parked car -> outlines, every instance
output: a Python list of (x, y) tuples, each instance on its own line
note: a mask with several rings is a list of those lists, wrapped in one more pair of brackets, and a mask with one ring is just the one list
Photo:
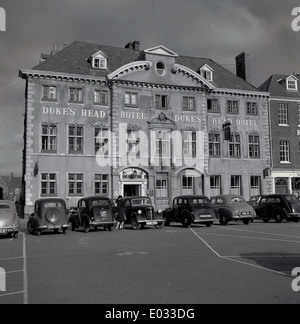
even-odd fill
[(144, 197), (128, 197), (124, 198), (125, 202), (125, 213), (126, 219), (125, 224), (130, 224), (133, 230), (138, 230), (147, 226), (154, 226), (157, 228), (161, 228), (164, 224), (164, 220), (162, 210), (156, 211), (155, 210), (149, 197)]
[(287, 194), (274, 194), (272, 195), (267, 195), (262, 197), (259, 203), (257, 208), (257, 212), (258, 218), (262, 219), (264, 222), (268, 222), (273, 218), (277, 223), (281, 223), (285, 219), (289, 221), (299, 222), (300, 216), (300, 202), (295, 195)]
[(210, 202), (208, 197), (200, 195), (201, 196), (190, 195), (192, 196), (179, 196), (174, 198), (172, 207), (164, 211), (165, 225), (168, 226), (172, 222), (182, 223), (183, 227), (188, 227), (194, 224), (203, 224), (209, 227), (212, 225), (215, 219), (215, 212), (213, 207)]
[(95, 196), (83, 198), (78, 201), (78, 205), (77, 212), (73, 210), (70, 215), (70, 219), (71, 227), (73, 231), (81, 227), (86, 234), (92, 229), (96, 230), (100, 227), (106, 230), (107, 229), (111, 231), (113, 228), (115, 223), (112, 203), (111, 199), (107, 197)]
[(11, 237), (18, 238), (18, 235), (20, 226), (19, 219), (17, 213), (15, 204), (11, 201), (4, 200), (0, 200), (0, 235), (7, 235)]
[(251, 196), (249, 201), (247, 201), (248, 204), (252, 206), (254, 210), (256, 210), (260, 201), (263, 196), (261, 195), (253, 195), (255, 196)]
[(242, 196), (238, 195), (222, 195), (211, 198), (211, 202), (215, 210), (220, 223), (223, 225), (227, 225), (231, 221), (235, 221), (242, 220), (243, 223), (247, 225), (253, 220), (256, 214), (252, 206), (249, 205)]
[(67, 215), (66, 204), (63, 199), (55, 198), (46, 198), (44, 199), (40, 199), (35, 202), (34, 211), (29, 218), (27, 225), (27, 229), (30, 234), (40, 235), (42, 231), (51, 230), (57, 233), (61, 230), (65, 234), (69, 226), (68, 224)]

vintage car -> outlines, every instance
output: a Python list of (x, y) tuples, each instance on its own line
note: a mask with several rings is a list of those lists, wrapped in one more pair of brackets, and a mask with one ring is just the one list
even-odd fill
[(256, 214), (252, 206), (249, 205), (242, 196), (238, 195), (222, 195), (211, 198), (211, 202), (216, 212), (216, 215), (221, 225), (227, 225), (229, 221), (237, 221), (242, 220), (243, 223), (247, 225), (255, 218)]
[(256, 211), (256, 209), (258, 206), (260, 201), (263, 196), (261, 195), (253, 195), (255, 196), (251, 196), (249, 201), (247, 201), (248, 204), (252, 206), (255, 211)]
[(258, 218), (263, 220), (265, 222), (269, 222), (272, 218), (278, 223), (282, 223), (283, 220), (299, 222), (300, 216), (300, 202), (295, 195), (288, 194), (275, 194), (271, 195), (267, 195), (262, 197), (258, 205), (256, 210)]
[(83, 198), (78, 201), (78, 205), (77, 212), (72, 211), (69, 221), (71, 225), (73, 231), (81, 227), (86, 234), (92, 229), (97, 230), (97, 228), (101, 227), (105, 230), (107, 229), (111, 231), (114, 227), (115, 222), (114, 217), (113, 208), (111, 199), (107, 197), (94, 196)]
[(27, 229), (30, 234), (34, 234), (39, 235), (43, 232), (49, 230), (53, 231), (56, 233), (58, 233), (60, 229), (65, 235), (69, 226), (68, 224), (67, 215), (66, 204), (63, 199), (55, 198), (47, 198), (43, 199), (40, 199), (35, 202), (34, 211), (29, 218), (27, 225)]
[(15, 204), (12, 201), (0, 200), (0, 235), (7, 235), (11, 237), (18, 238), (19, 228), (20, 227), (19, 218), (18, 218)]
[(162, 210), (156, 211), (155, 210), (149, 197), (124, 197), (125, 209), (125, 218), (126, 216), (125, 224), (130, 224), (133, 230), (138, 230), (147, 226), (154, 226), (157, 228), (161, 228), (164, 224), (164, 220)]
[(174, 198), (172, 207), (164, 211), (165, 223), (166, 226), (170, 225), (171, 222), (177, 222), (182, 223), (184, 227), (188, 227), (194, 224), (203, 224), (209, 227), (212, 225), (215, 219), (215, 213), (214, 209), (211, 204), (208, 197), (204, 196), (194, 196), (179, 196)]

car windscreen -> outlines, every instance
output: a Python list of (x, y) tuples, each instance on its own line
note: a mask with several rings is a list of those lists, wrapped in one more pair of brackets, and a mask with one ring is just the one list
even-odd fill
[(231, 199), (230, 197), (230, 202), (245, 202), (245, 200), (241, 197), (232, 197)]
[(60, 202), (45, 202), (44, 205), (45, 208), (60, 208), (62, 207), (62, 203)]
[(100, 199), (98, 200), (94, 200), (93, 199), (92, 204), (93, 208), (95, 206), (108, 206), (109, 204), (108, 200), (104, 199)]
[(139, 198), (137, 199), (133, 199), (131, 203), (133, 207), (134, 206), (140, 206), (138, 205), (147, 206), (151, 206), (152, 204), (151, 205), (151, 200), (147, 198)]
[(192, 202), (193, 205), (203, 204), (207, 204), (209, 203), (209, 199), (207, 198), (193, 198), (191, 202)]
[(299, 201), (296, 196), (292, 195), (287, 195), (286, 198), (288, 201)]

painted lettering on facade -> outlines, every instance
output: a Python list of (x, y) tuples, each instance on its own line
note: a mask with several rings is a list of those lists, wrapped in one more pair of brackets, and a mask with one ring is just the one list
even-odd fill
[(105, 118), (106, 116), (106, 112), (101, 110), (83, 109), (79, 110), (72, 108), (65, 108), (51, 107), (47, 107), (43, 106), (42, 109), (42, 113), (48, 115), (73, 116), (77, 116), (95, 118)]

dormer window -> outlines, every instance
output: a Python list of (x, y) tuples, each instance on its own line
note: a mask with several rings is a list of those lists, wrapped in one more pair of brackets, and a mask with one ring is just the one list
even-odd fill
[(287, 90), (296, 91), (298, 90), (298, 79), (293, 75), (292, 75), (287, 78), (286, 79), (286, 88)]
[(93, 67), (95, 68), (106, 69), (106, 59), (94, 58), (93, 61)]
[(93, 68), (98, 69), (107, 69), (107, 63), (108, 57), (101, 51), (98, 52), (94, 54), (90, 57), (90, 61)]
[(205, 65), (199, 69), (199, 74), (208, 81), (212, 82), (213, 80), (213, 69), (206, 64), (207, 65)]

